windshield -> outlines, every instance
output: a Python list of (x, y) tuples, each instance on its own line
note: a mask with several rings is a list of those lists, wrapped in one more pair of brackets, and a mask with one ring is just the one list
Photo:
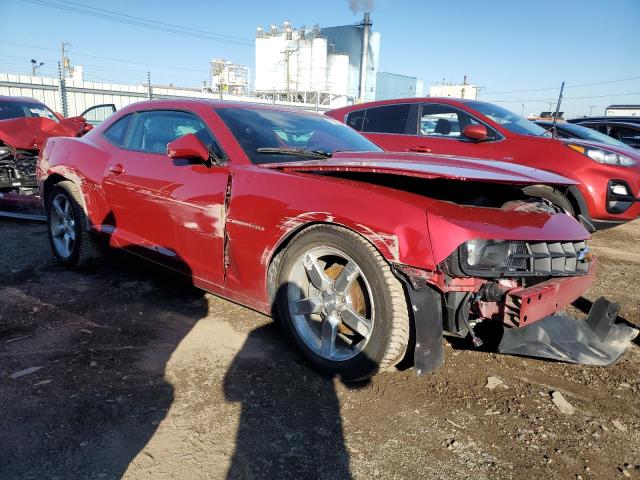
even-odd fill
[(329, 117), (312, 114), (256, 108), (217, 108), (216, 112), (231, 131), (251, 161), (256, 164), (264, 163), (297, 161), (301, 158), (318, 157), (317, 153), (330, 154), (339, 151), (381, 151), (381, 149), (349, 127)]
[(47, 118), (56, 122), (59, 121), (52, 111), (42, 104), (34, 102), (23, 101), (15, 102), (17, 101), (5, 102), (0, 101), (0, 120), (7, 120), (11, 119), (35, 117)]
[(602, 143), (613, 146), (628, 148), (628, 145), (609, 136), (592, 129), (578, 125), (570, 124), (562, 124), (561, 129), (575, 138), (593, 141)]
[(545, 129), (526, 119), (500, 106), (484, 102), (474, 101), (466, 101), (464, 104), (484, 115), (511, 132), (519, 134), (540, 136), (546, 133)]

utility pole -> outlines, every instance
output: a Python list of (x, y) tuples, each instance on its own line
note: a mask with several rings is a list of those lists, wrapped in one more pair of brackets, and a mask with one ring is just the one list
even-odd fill
[(147, 78), (148, 96), (148, 100), (151, 100), (152, 98), (152, 91), (150, 75), (150, 71), (148, 71), (147, 74)]
[(70, 74), (72, 70), (70, 60), (67, 56), (67, 47), (72, 46), (68, 43), (62, 42), (61, 45), (61, 62), (62, 74), (64, 78), (68, 72)]
[(588, 107), (590, 108), (590, 112), (589, 110), (589, 116), (592, 116), (592, 112), (594, 107), (595, 109), (596, 105), (592, 105)]
[(525, 105), (526, 104), (522, 104), (522, 111), (521, 116), (524, 117)]
[(62, 113), (64, 117), (68, 117), (68, 112), (66, 94), (66, 89), (65, 80), (63, 72), (63, 68), (60, 62), (58, 62), (59, 84), (59, 92), (61, 100)]
[(296, 48), (291, 49), (287, 48), (282, 52), (285, 56), (286, 80), (286, 100), (290, 102), (290, 56), (294, 53), (300, 49)]

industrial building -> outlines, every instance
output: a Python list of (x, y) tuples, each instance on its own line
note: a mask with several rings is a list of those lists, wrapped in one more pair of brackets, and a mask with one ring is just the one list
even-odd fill
[(232, 63), (223, 59), (213, 59), (211, 62), (211, 78), (210, 85), (211, 91), (215, 92), (226, 93), (237, 96), (244, 95), (249, 95), (249, 87), (250, 69), (245, 66)]
[(442, 84), (431, 85), (429, 89), (429, 96), (436, 97), (448, 97), (472, 99), (477, 99), (478, 97), (479, 87), (467, 83), (467, 77), (465, 76), (462, 84), (452, 84), (450, 81), (447, 85), (443, 80)]
[(370, 15), (366, 14), (361, 24), (326, 28), (293, 28), (287, 21), (280, 27), (272, 24), (268, 30), (258, 27), (255, 44), (256, 65), (255, 92), (260, 97), (281, 100), (337, 105), (351, 103), (359, 99), (370, 100), (375, 99), (376, 76), (379, 56), (380, 34), (371, 31)]
[(424, 82), (414, 77), (386, 72), (378, 72), (376, 79), (375, 100), (384, 100), (398, 98), (420, 97), (424, 95)]

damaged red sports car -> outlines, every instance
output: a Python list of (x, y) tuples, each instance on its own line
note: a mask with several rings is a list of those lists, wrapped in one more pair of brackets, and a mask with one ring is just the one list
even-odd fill
[(490, 161), (384, 152), (352, 129), (326, 116), (261, 105), (199, 100), (156, 100), (130, 105), (81, 138), (49, 138), (38, 162), (38, 183), (47, 212), (50, 240), (55, 257), (69, 268), (96, 262), (108, 246), (124, 249), (189, 275), (197, 286), (276, 317), (304, 357), (319, 370), (351, 380), (365, 378), (412, 355), (418, 372), (429, 372), (442, 363), (443, 329), (481, 344), (485, 323), (499, 326), (498, 338), (500, 351), (606, 365), (624, 353), (635, 330), (614, 323), (616, 306), (603, 300), (596, 303), (586, 322), (553, 314), (584, 293), (594, 277), (596, 262), (585, 243), (590, 234), (575, 220), (546, 201), (522, 197), (523, 184), (563, 185), (571, 180), (523, 166)]

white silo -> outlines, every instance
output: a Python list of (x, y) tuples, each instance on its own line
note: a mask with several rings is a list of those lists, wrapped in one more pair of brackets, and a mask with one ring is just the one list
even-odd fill
[(346, 54), (340, 53), (328, 54), (327, 65), (327, 91), (335, 95), (348, 95), (349, 77), (349, 56)]
[(311, 54), (311, 67), (310, 71), (311, 75), (310, 87), (309, 91), (315, 91), (322, 92), (327, 90), (327, 49), (328, 43), (326, 38), (318, 36), (316, 36), (312, 39)]
[(312, 39), (308, 38), (304, 38), (304, 34), (302, 34), (302, 38), (298, 41), (297, 62), (297, 91), (309, 91), (311, 87), (311, 77), (312, 55)]

